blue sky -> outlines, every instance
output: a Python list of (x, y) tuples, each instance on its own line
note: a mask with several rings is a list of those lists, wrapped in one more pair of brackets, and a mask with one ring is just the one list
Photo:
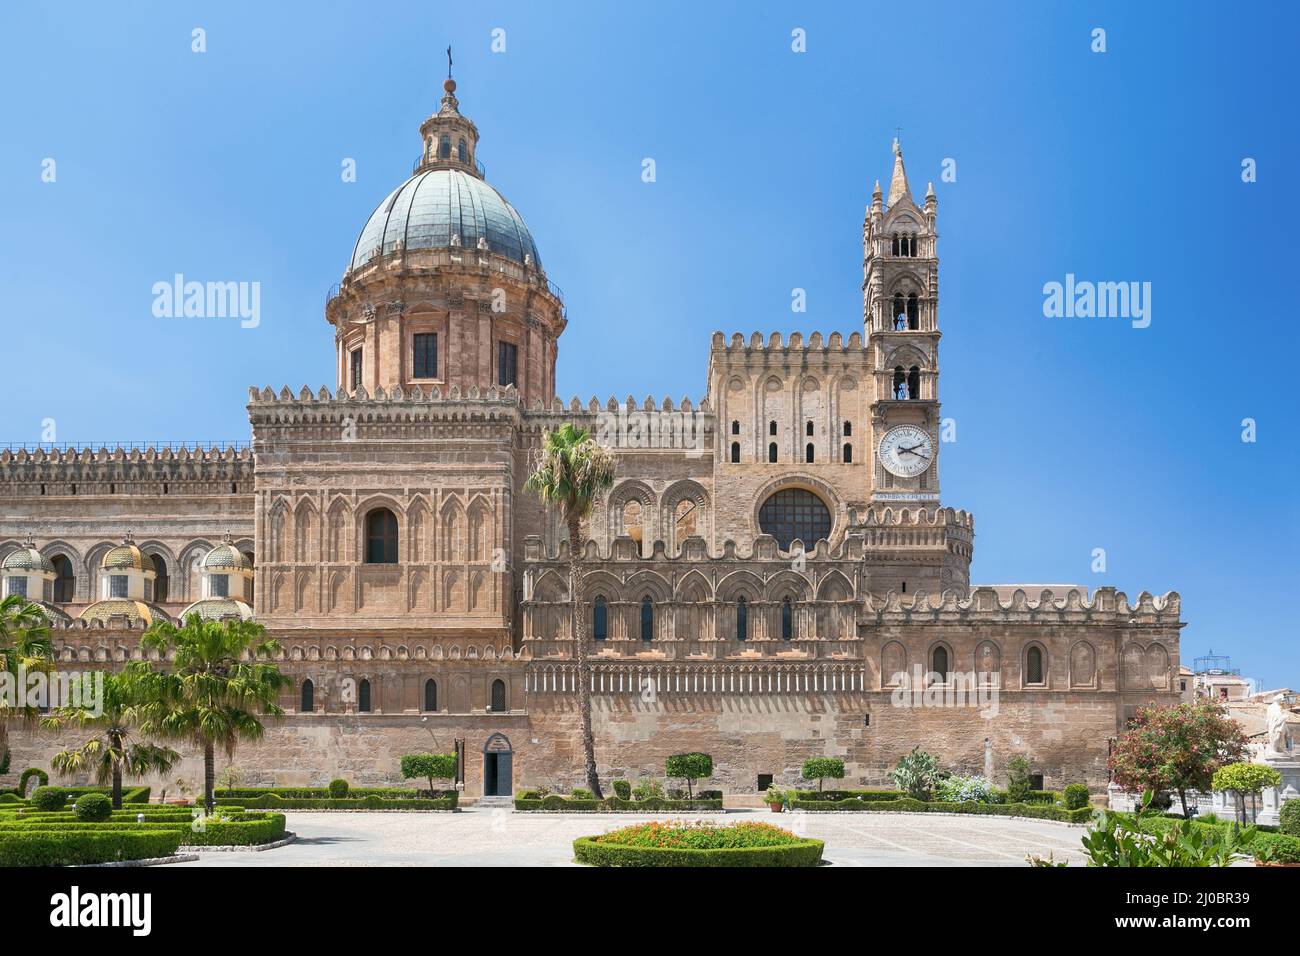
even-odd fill
[[(1065, 581), (1184, 595), (1183, 660), (1213, 649), (1267, 684), (1300, 685), (1292, 603), (1297, 596), (1296, 253), (1295, 15), (1280, 5), (1138, 4), (830, 4), (451, 4), (429, 3), (176, 3), (9, 5), (0, 32), (0, 65), (8, 92), (0, 152), (0, 264), (7, 377), (0, 442), (36, 442), (50, 417), (62, 442), (247, 439), (246, 386), (334, 385), (332, 338), (322, 307), (371, 208), (411, 171), (419, 123), (437, 104), (448, 42), (454, 46), (461, 109), (478, 123), (489, 180), (521, 211), (570, 310), (558, 368), (561, 395), (703, 395), (710, 332), (860, 330), (861, 220), (874, 178), (887, 185), (896, 126), (917, 198), (932, 179), (939, 195), (942, 401), (959, 439), (944, 449), (944, 502), (976, 513), (975, 581)], [(261, 282), (261, 326), (242, 330), (234, 319), (155, 319), (150, 287), (178, 272), (195, 279)], [(1065, 277), (1152, 283), (1152, 322), (1044, 318), (1042, 286)], [(794, 287), (807, 289), (808, 313), (789, 311)], [(206, 29), (207, 53), (191, 53), (192, 28)], [(657, 183), (640, 181), (642, 158), (656, 159)], [(1106, 548), (1107, 573), (1091, 573), (1092, 550)], [(1241, 182), (1244, 157), (1257, 160), (1258, 182)], [(358, 182), (341, 182), (341, 161), (356, 159)], [(1257, 419), (1258, 441), (1240, 440), (1244, 417)], [(806, 30), (807, 53), (791, 52), (792, 29)], [(43, 159), (57, 160), (57, 182), (41, 182)], [(505, 29), (506, 52), (490, 52), (493, 28)], [(1095, 27), (1106, 29), (1106, 53), (1090, 51)], [(956, 160), (956, 182), (939, 180), (946, 158)]]

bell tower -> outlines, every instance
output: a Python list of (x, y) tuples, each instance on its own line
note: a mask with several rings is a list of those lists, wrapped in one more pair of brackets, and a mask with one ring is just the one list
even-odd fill
[(900, 146), (896, 138), (893, 143), (894, 163), (887, 199), (877, 180), (864, 222), (864, 322), (874, 388), (871, 404), (872, 501), (902, 507), (934, 506), (939, 500), (940, 403), (938, 393), (938, 346), (940, 334), (937, 318), (938, 279), (937, 238), (937, 202), (932, 183), (927, 190), (922, 208), (913, 201)]

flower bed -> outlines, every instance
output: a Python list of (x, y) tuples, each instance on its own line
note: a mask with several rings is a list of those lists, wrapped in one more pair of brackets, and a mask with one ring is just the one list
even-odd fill
[(1074, 810), (1038, 803), (997, 804), (962, 802), (921, 801), (905, 797), (877, 801), (853, 799), (834, 801), (810, 800), (796, 800), (791, 802), (792, 809), (819, 812), (931, 812), (1018, 817), (1052, 820), (1071, 823), (1086, 823), (1095, 812), (1090, 808)]
[(727, 825), (672, 823), (646, 823), (627, 827), (604, 834), (574, 840), (574, 852), (576, 861), (596, 866), (677, 867), (815, 867), (820, 863), (824, 846), (822, 841), (802, 838), (767, 823), (740, 823)]
[(723, 802), (721, 798), (711, 799), (677, 800), (658, 798), (643, 800), (625, 800), (615, 797), (598, 800), (567, 797), (553, 794), (542, 798), (515, 798), (514, 803), (515, 810), (527, 812), (624, 812), (635, 813), (671, 811), (723, 811)]
[(89, 829), (28, 829), (0, 832), (0, 867), (32, 867), (78, 865), (167, 857), (175, 854), (181, 842), (181, 834), (173, 830), (139, 829), (128, 831), (109, 831)]

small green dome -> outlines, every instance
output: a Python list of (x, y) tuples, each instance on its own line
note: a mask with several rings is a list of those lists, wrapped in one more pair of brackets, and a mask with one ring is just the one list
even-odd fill
[(194, 603), (187, 607), (181, 614), (182, 621), (195, 613), (205, 620), (220, 620), (231, 617), (235, 617), (241, 620), (251, 620), (253, 616), (253, 610), (244, 602), (227, 598), (207, 598)]
[(16, 550), (6, 557), (3, 563), (3, 571), (35, 571), (49, 573), (55, 573), (54, 566), (50, 560), (33, 547), (27, 546)]
[(122, 544), (109, 550), (105, 555), (101, 566), (103, 570), (133, 569), (151, 572), (155, 571), (155, 567), (151, 557), (141, 551), (133, 542), (128, 539)]
[(203, 562), (203, 569), (209, 571), (236, 570), (252, 570), (252, 562), (231, 543), (223, 543), (208, 553)]

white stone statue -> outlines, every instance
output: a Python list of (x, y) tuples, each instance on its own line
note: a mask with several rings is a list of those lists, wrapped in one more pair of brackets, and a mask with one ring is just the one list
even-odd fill
[(1279, 694), (1273, 698), (1266, 712), (1267, 731), (1266, 736), (1265, 758), (1286, 758), (1291, 756), (1288, 747), (1287, 714), (1282, 705), (1284, 697)]

